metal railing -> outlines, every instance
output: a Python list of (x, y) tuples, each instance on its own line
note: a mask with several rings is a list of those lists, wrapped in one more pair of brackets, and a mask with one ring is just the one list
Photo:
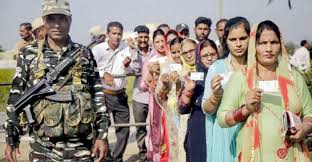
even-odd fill
[(10, 82), (0, 82), (0, 86), (11, 86), (12, 83)]

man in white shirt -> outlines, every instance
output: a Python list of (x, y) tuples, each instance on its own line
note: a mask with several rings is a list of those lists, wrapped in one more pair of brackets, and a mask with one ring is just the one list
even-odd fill
[(310, 54), (308, 50), (309, 46), (307, 40), (302, 40), (300, 44), (303, 47), (298, 48), (294, 53), (294, 55), (292, 57), (292, 64), (300, 70), (300, 71), (305, 72), (309, 71), (311, 66), (310, 63)]
[(217, 39), (215, 42), (217, 46), (218, 50), (219, 58), (223, 56), (223, 49), (221, 41), (223, 41), (222, 39), (224, 35), (224, 29), (226, 24), (228, 20), (226, 19), (220, 19), (216, 24), (216, 33), (218, 38)]
[[(108, 111), (112, 112), (115, 124), (124, 123), (129, 123), (129, 114), (128, 97), (125, 91), (126, 81), (127, 83), (126, 77), (113, 78), (113, 76), (118, 75), (125, 75), (133, 70), (130, 68), (131, 58), (130, 48), (123, 42), (121, 42), (123, 31), (123, 27), (121, 23), (117, 22), (110, 22), (107, 26), (107, 33), (108, 41), (99, 44), (94, 47), (92, 51), (96, 60), (101, 78), (104, 86), (105, 100)], [(115, 146), (112, 153), (112, 160), (115, 162), (121, 162), (124, 160), (122, 158), (128, 141), (129, 133), (129, 127), (118, 127), (115, 129), (117, 140)]]

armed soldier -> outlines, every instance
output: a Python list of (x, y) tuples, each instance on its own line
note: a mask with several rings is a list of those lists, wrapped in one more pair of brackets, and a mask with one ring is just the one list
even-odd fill
[(30, 146), (31, 149), (29, 157), (31, 161), (93, 161), (93, 157), (98, 156), (98, 161), (102, 161), (105, 157), (108, 149), (107, 136), (109, 121), (105, 106), (103, 89), (97, 68), (97, 66), (90, 49), (79, 44), (72, 42), (68, 34), (71, 23), (71, 15), (68, 0), (44, 0), (43, 7), (43, 14), (44, 26), (47, 32), (45, 39), (22, 49), (18, 56), (16, 72), (9, 98), (7, 112), (9, 119), (6, 124), (7, 136), (7, 146), (5, 152), (6, 161), (13, 161), (13, 154), (15, 149), (19, 154), (19, 136), (23, 134), (23, 123), (26, 115), (29, 126)]

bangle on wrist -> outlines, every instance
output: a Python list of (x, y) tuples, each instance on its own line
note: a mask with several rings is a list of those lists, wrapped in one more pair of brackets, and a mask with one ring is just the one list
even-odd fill
[(210, 96), (216, 101), (219, 101), (217, 102), (221, 101), (222, 97), (223, 96), (219, 96), (214, 95)]
[(209, 101), (212, 105), (217, 105), (218, 103), (218, 101), (212, 97), (211, 98), (210, 96)]
[(244, 116), (242, 112), (242, 110), (245, 105), (244, 103), (243, 105), (241, 105), (238, 109), (234, 110), (232, 114), (233, 118), (236, 122), (241, 122), (247, 119), (248, 117), (249, 116)]
[(219, 95), (215, 94), (212, 95), (218, 100), (221, 100), (223, 96), (223, 94)]

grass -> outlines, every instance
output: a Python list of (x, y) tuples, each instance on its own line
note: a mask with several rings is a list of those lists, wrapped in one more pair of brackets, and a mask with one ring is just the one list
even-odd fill
[(0, 52), (0, 59), (12, 59), (13, 57), (13, 51), (3, 51), (5, 52)]
[[(0, 112), (4, 112), (6, 109), (7, 102), (10, 88), (12, 87), (10, 86), (0, 86)], [(12, 81), (15, 71), (14, 69), (0, 69), (0, 82), (12, 82)], [(129, 107), (132, 103), (132, 98), (133, 84), (135, 77), (131, 76), (132, 77), (128, 77), (128, 83), (126, 87), (126, 92), (129, 98), (128, 97), (128, 101)]]
[(133, 87), (133, 83), (135, 79), (135, 77), (133, 76), (131, 76), (127, 78), (128, 80), (126, 87), (126, 92), (128, 96), (128, 102), (130, 108), (132, 104), (132, 99)]
[[(12, 86), (0, 86), (0, 110), (1, 112), (6, 110), (7, 101), (8, 99), (9, 91), (11, 87)], [(13, 78), (15, 71), (14, 69), (0, 69), (0, 82), (11, 82)]]

